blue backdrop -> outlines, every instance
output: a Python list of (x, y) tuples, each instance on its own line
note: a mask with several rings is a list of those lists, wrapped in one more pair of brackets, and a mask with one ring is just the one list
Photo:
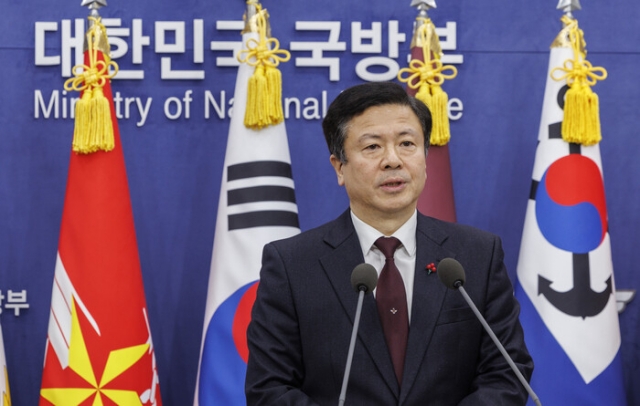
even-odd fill
[[(243, 1), (198, 0), (112, 1), (101, 12), (112, 38), (114, 56), (126, 78), (113, 81), (147, 299), (164, 404), (187, 405), (193, 400), (220, 183), (236, 72), (230, 51), (240, 43), (239, 25), (245, 7)], [(0, 265), (1, 315), (13, 402), (17, 405), (37, 404), (44, 355), (51, 292), (73, 128), (68, 99), (78, 96), (61, 91), (79, 52), (87, 11), (79, 6), (80, 1), (6, 0), (0, 7)], [(557, 1), (442, 0), (429, 14), (440, 31), (444, 51), (459, 70), (458, 77), (443, 86), (459, 108), (451, 125), (452, 139), (450, 146), (458, 220), (498, 234), (504, 239), (507, 266), (514, 279), (532, 173), (550, 46), (561, 27)], [(337, 186), (321, 131), (321, 117), (326, 106), (344, 87), (392, 74), (396, 66), (405, 67), (416, 13), (408, 1), (303, 1), (263, 1), (271, 15), (272, 33), (292, 55), (291, 61), (281, 66), (288, 116), (286, 122), (302, 231), (336, 217), (347, 205), (346, 193)], [(594, 87), (600, 98), (603, 139), (601, 147), (617, 288), (636, 289), (640, 284), (640, 239), (639, 152), (640, 45), (640, 5), (637, 1), (595, 2), (584, 0), (583, 11), (574, 12), (586, 37), (589, 61), (608, 70), (609, 78)], [(640, 311), (635, 301), (620, 315), (625, 381), (630, 404), (640, 404)], [(9, 304), (9, 292), (26, 291), (29, 308), (16, 311)], [(374, 60), (364, 73), (359, 68)]]

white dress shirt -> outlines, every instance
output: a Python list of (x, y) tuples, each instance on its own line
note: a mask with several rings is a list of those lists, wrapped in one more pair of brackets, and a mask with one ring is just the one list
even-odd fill
[[(404, 283), (406, 292), (409, 323), (411, 319), (411, 314), (416, 256), (416, 240), (417, 218), (417, 210), (393, 235), (384, 237), (394, 237), (400, 240), (402, 244), (396, 251), (394, 257), (394, 261), (400, 273)], [(361, 220), (351, 211), (351, 216), (360, 244), (365, 262), (371, 264), (378, 271), (378, 277), (385, 263), (385, 258), (381, 251), (373, 245), (379, 237), (385, 236), (377, 230)]]

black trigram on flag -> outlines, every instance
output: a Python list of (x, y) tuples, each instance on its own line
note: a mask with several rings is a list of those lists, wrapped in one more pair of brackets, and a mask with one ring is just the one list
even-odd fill
[[(227, 180), (228, 184), (227, 201), (229, 209), (238, 208), (234, 214), (228, 214), (229, 231), (249, 228), (271, 226), (285, 226), (299, 228), (298, 214), (295, 206), (296, 202), (294, 188), (286, 184), (293, 184), (292, 172), (290, 163), (275, 161), (257, 161), (232, 165), (227, 168)], [(282, 202), (291, 204), (291, 210), (286, 210), (287, 205), (282, 205), (277, 209), (273, 208), (272, 202)], [(248, 187), (242, 180), (253, 179), (252, 185)], [(258, 178), (263, 178), (263, 181), (258, 182)], [(239, 187), (234, 187), (234, 182)]]

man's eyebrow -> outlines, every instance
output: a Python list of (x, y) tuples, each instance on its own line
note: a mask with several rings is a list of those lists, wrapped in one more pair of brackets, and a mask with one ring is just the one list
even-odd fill
[(358, 142), (363, 141), (367, 141), (373, 139), (377, 139), (375, 140), (382, 138), (379, 134), (375, 133), (365, 133), (358, 136)]

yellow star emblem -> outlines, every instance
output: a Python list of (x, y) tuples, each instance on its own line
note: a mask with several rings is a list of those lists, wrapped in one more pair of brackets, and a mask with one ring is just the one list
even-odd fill
[(102, 396), (105, 396), (117, 404), (131, 406), (142, 405), (137, 392), (129, 390), (108, 389), (104, 387), (140, 360), (149, 348), (149, 344), (143, 344), (111, 351), (108, 357), (100, 382), (97, 381), (95, 374), (78, 320), (75, 302), (72, 297), (72, 327), (69, 351), (69, 367), (89, 384), (91, 388), (41, 388), (41, 396), (56, 406), (76, 406), (95, 394), (93, 406), (103, 406)]

